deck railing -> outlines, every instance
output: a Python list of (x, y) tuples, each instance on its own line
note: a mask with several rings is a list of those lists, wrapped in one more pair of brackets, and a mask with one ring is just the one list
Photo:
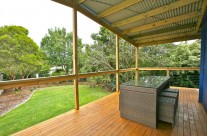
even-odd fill
[(83, 78), (87, 78), (97, 76), (101, 76), (105, 75), (116, 74), (117, 72), (122, 73), (122, 72), (137, 71), (156, 71), (154, 70), (161, 71), (166, 71), (166, 75), (169, 76), (170, 71), (174, 71), (181, 70), (179, 71), (186, 70), (184, 71), (193, 70), (200, 70), (200, 68), (196, 67), (141, 67), (137, 69), (136, 68), (120, 69), (119, 71), (115, 70), (110, 71), (98, 72), (94, 72), (90, 73), (82, 74), (77, 75), (77, 77), (74, 75), (57, 76), (53, 77), (49, 77), (33, 78), (28, 79), (14, 80), (4, 81), (0, 82), (0, 89), (4, 89), (20, 87), (35, 85), (37, 85), (54, 82), (59, 82), (63, 81), (72, 80), (76, 78), (80, 79)]
[(200, 68), (198, 67), (141, 67), (143, 68), (138, 68), (138, 70), (153, 71), (166, 71), (166, 76), (170, 76), (170, 71), (183, 71), (196, 70), (200, 70)]
[[(20, 87), (35, 85), (46, 84), (44, 83), (58, 82), (70, 80), (73, 80), (77, 77), (74, 75), (63, 75), (65, 76), (60, 76), (46, 77), (36, 78), (32, 78), (16, 80), (12, 80), (4, 81), (0, 82), (0, 89), (4, 89)], [(116, 74), (117, 71), (115, 70), (111, 70), (113, 71), (96, 72), (94, 72), (83, 74), (81, 74), (77, 75), (78, 80), (79, 79), (83, 78), (87, 78), (97, 76), (101, 76), (105, 75)], [(137, 70), (134, 68), (130, 68), (128, 69), (120, 69), (119, 72), (125, 72)]]

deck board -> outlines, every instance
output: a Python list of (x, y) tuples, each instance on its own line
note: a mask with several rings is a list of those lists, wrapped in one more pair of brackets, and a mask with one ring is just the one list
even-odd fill
[(158, 128), (154, 129), (138, 123), (125, 119), (120, 117), (118, 103), (119, 105), (119, 97), (118, 93), (114, 93), (110, 95), (86, 105), (81, 107), (79, 111), (73, 110), (48, 120), (24, 130), (14, 134), (15, 136), (30, 135), (37, 135), (48, 136), (46, 135), (55, 136), (59, 135), (88, 136), (94, 135), (109, 136), (107, 135), (116, 136), (116, 135), (123, 136), (155, 136), (153, 135), (160, 136), (191, 136), (203, 136), (207, 135), (207, 115), (202, 105), (198, 101), (198, 89), (181, 88), (177, 88), (180, 90), (179, 103), (176, 117), (176, 121), (174, 127), (170, 124), (165, 122), (159, 121)]

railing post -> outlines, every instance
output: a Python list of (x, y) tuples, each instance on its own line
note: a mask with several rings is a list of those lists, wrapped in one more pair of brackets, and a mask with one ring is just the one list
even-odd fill
[(136, 67), (135, 76), (135, 80), (137, 80), (139, 76), (138, 63), (138, 53), (139, 47), (137, 47), (135, 48), (135, 52), (136, 60), (135, 58)]
[(79, 97), (78, 82), (78, 55), (77, 48), (78, 44), (77, 39), (77, 7), (76, 2), (78, 1), (74, 0), (73, 1), (73, 74), (75, 75), (74, 84), (74, 96), (75, 110), (79, 110)]
[[(3, 81), (3, 73), (0, 72), (0, 82)], [(0, 88), (0, 95), (4, 92), (3, 88), (2, 91)]]
[(119, 82), (119, 38), (117, 34), (116, 37), (116, 92), (119, 92), (120, 87)]
[(170, 75), (170, 71), (168, 67), (166, 71), (168, 78)]

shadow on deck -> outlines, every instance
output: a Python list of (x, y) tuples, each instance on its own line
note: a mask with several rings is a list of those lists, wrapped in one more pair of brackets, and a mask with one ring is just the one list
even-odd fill
[(171, 124), (163, 122), (159, 122), (157, 130), (138, 123), (121, 118), (119, 114), (118, 97), (118, 93), (114, 93), (108, 96), (103, 98), (81, 107), (79, 111), (73, 110), (64, 114), (58, 116), (36, 125), (24, 130), (17, 133), (14, 135), (45, 135), (70, 135), (74, 136), (79, 135), (89, 135), (87, 136), (96, 135), (113, 135), (111, 136), (120, 135), (126, 135), (128, 136), (133, 135), (137, 136), (150, 135), (157, 135), (168, 136), (170, 135), (203, 136), (207, 135), (207, 115), (202, 105), (198, 103), (198, 89), (178, 88), (180, 90), (179, 105), (176, 117), (176, 122), (173, 128)]

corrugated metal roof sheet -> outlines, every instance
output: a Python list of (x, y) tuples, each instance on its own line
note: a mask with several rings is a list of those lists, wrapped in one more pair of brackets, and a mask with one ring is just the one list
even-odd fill
[(151, 29), (144, 30), (140, 32), (136, 33), (130, 33), (129, 36), (131, 36), (136, 35), (142, 33), (146, 33), (160, 30), (173, 27), (176, 26), (180, 26), (192, 23), (196, 22), (198, 19), (198, 17), (193, 17), (195, 18), (188, 19), (178, 22), (167, 25), (162, 26), (153, 28)]
[[(193, 28), (188, 28), (175, 31), (163, 33), (164, 34), (159, 34), (159, 37), (167, 35), (169, 36), (170, 35), (178, 34), (190, 32), (195, 32), (196, 35), (195, 29), (197, 28), (195, 27), (191, 27)], [(153, 36), (149, 36), (145, 37), (147, 36), (143, 37), (139, 37), (134, 40), (138, 41), (136, 40), (150, 39), (157, 37), (156, 35), (151, 35)]]
[(111, 7), (123, 1), (124, 0), (86, 0), (84, 3), (84, 5), (93, 11), (98, 14)]
[[(191, 4), (175, 9), (159, 14), (148, 18), (145, 18), (145, 19), (134, 22), (120, 27), (118, 29), (122, 30), (122, 31), (127, 29), (143, 25), (148, 24), (159, 21), (175, 17), (177, 16), (186, 14), (194, 11), (198, 11), (198, 6), (193, 6), (191, 5), (196, 5), (194, 4)], [(196, 4), (197, 5), (198, 5), (198, 3)]]
[[(119, 21), (123, 19), (131, 17), (135, 15), (147, 12), (149, 10), (151, 10), (170, 3), (170, 2), (177, 1), (175, 0), (171, 0), (167, 1), (167, 0), (162, 1), (158, 0), (146, 0), (142, 1), (138, 3), (128, 7), (115, 13), (110, 15), (104, 18), (108, 21), (112, 23)], [(151, 6), (148, 6), (149, 5)]]

